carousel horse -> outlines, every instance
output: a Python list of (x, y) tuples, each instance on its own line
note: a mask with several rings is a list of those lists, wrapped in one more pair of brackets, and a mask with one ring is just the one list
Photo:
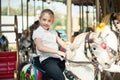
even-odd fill
[(0, 35), (0, 51), (8, 51), (8, 43), (9, 43), (7, 38), (3, 35)]
[[(100, 32), (99, 34), (97, 33), (90, 32), (88, 33), (84, 33), (80, 34), (76, 37), (74, 42), (69, 46), (71, 47), (68, 47), (67, 52), (66, 51), (67, 56), (65, 60), (66, 60), (66, 68), (64, 72), (64, 73), (66, 76), (66, 80), (68, 79), (71, 80), (95, 80), (95, 78), (100, 77), (96, 75), (99, 74), (99, 70), (105, 69), (109, 68), (112, 63), (112, 61), (110, 59), (110, 55), (111, 51), (107, 50), (107, 48), (106, 44), (104, 40), (104, 38), (102, 38)], [(34, 80), (39, 80), (41, 77), (42, 70), (39, 68), (37, 68), (34, 64), (28, 63), (28, 64), (24, 66), (21, 70), (21, 78), (26, 78), (24, 79), (28, 78)]]
[[(75, 40), (68, 49), (66, 53), (67, 53), (66, 66), (66, 70), (71, 72), (72, 73), (71, 76), (72, 76), (71, 78), (75, 78), (73, 79), (69, 79), (72, 80), (96, 80), (96, 78), (98, 78), (97, 80), (101, 80), (100, 77), (100, 71), (104, 70), (102, 69), (106, 69), (110, 68), (111, 64), (112, 64), (111, 55), (111, 50), (107, 50), (108, 46), (107, 48), (106, 43), (104, 40), (105, 39), (101, 37), (101, 33), (99, 36), (98, 33), (90, 32), (92, 33), (83, 33), (78, 35), (75, 39)], [(70, 78), (70, 75), (69, 77)]]
[[(24, 30), (21, 35), (20, 40), (19, 44), (20, 42), (19, 46), (20, 44), (20, 50), (24, 50), (29, 49), (27, 48), (34, 49), (35, 50), (33, 44), (34, 46), (32, 38), (33, 31), (39, 26), (39, 21), (35, 21), (30, 27), (29, 30)], [(34, 52), (35, 52), (35, 51), (31, 51)]]
[(29, 32), (28, 30), (24, 30), (22, 33), (20, 40), (20, 50), (24, 50), (30, 47), (31, 43), (30, 39)]
[[(101, 33), (101, 37), (103, 37), (105, 41), (106, 45), (106, 49), (109, 54), (109, 58), (112, 64), (108, 66), (110, 67), (108, 68), (99, 68), (102, 69), (102, 72), (105, 71), (109, 72), (120, 73), (120, 66), (116, 64), (120, 58), (118, 51), (118, 44), (119, 46), (118, 37), (117, 38), (116, 33), (119, 33), (120, 29), (120, 25), (118, 21), (119, 21), (118, 18), (118, 16), (113, 13), (111, 14), (110, 14), (106, 16), (105, 17), (102, 21), (97, 29), (100, 31), (97, 31)], [(94, 74), (92, 72), (92, 78), (88, 77), (90, 71), (86, 72), (85, 71), (87, 70), (81, 71), (83, 72), (78, 72), (78, 70), (82, 70), (83, 68), (76, 69), (75, 66), (74, 68), (72, 64), (73, 60), (72, 62), (68, 64), (68, 69), (71, 69), (72, 73), (75, 72), (73, 73), (77, 75), (76, 76), (78, 76), (78, 78), (76, 77), (76, 79), (74, 80), (78, 80), (79, 77), (80, 75), (81, 79), (81, 80), (85, 80), (89, 79), (90, 80), (94, 80), (93, 77)], [(79, 60), (80, 56), (79, 58), (79, 54), (77, 55), (73, 54), (75, 53), (71, 54), (72, 53), (68, 54), (69, 52), (67, 54), (72, 56), (68, 59), (74, 60), (72, 59)], [(75, 41), (76, 43), (77, 44), (79, 41), (79, 39)], [(75, 46), (73, 47), (76, 48), (76, 45), (74, 43), (73, 41), (73, 43)], [(80, 51), (76, 52), (78, 51), (74, 51), (77, 53), (80, 53)], [(83, 77), (85, 79), (82, 79), (82, 75)], [(110, 79), (111, 77), (108, 79), (111, 80), (113, 79)], [(101, 61), (103, 60), (105, 59), (101, 59)], [(78, 61), (75, 63), (79, 63)], [(77, 57), (72, 57), (75, 56)], [(102, 77), (101, 79), (103, 80)], [(104, 80), (106, 80), (105, 78)], [(106, 19), (107, 18), (109, 19)], [(95, 53), (96, 55), (96, 52)], [(83, 56), (82, 57), (83, 59)], [(70, 67), (71, 66), (73, 67)], [(88, 74), (85, 74), (86, 73)]]
[(23, 30), (23, 31), (20, 37), (19, 44), (20, 56), (21, 62), (20, 63), (24, 62), (25, 61), (29, 61), (29, 53), (35, 53), (36, 52), (35, 45), (32, 39), (32, 35), (34, 30), (39, 26), (39, 21), (38, 20), (34, 22), (29, 28), (29, 30)]
[(30, 35), (28, 30), (24, 30), (21, 35), (20, 38), (19, 43), (19, 47), (20, 57), (19, 55), (20, 59), (20, 63), (21, 63), (25, 61), (29, 61), (29, 53), (31, 49), (31, 46), (32, 42), (30, 38)]

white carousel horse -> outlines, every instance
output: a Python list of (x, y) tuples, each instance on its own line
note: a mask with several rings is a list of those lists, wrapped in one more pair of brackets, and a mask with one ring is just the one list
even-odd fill
[(111, 51), (107, 50), (106, 42), (104, 41), (104, 37), (103, 39), (99, 34), (98, 36), (98, 33), (83, 33), (79, 35), (75, 38), (75, 40), (68, 49), (66, 53), (67, 53), (66, 67), (67, 71), (73, 72), (72, 73), (72, 79), (74, 76), (74, 79), (71, 80), (95, 80), (95, 78), (99, 78), (96, 80), (100, 80), (101, 79), (100, 76), (100, 71), (97, 70), (102, 69), (100, 70), (104, 69), (108, 69), (111, 65), (112, 64), (112, 60), (110, 60), (110, 57)]

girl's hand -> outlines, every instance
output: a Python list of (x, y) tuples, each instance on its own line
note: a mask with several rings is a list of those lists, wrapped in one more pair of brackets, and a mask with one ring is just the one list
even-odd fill
[(65, 58), (66, 57), (66, 53), (62, 52), (63, 51), (58, 51), (57, 54), (62, 57)]

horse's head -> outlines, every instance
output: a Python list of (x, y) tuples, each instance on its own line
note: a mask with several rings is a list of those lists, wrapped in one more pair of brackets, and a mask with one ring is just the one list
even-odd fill
[(111, 56), (110, 54), (111, 52), (106, 49), (108, 49), (106, 43), (106, 42), (103, 37), (102, 38), (100, 33), (83, 33), (79, 35), (75, 38), (75, 40), (72, 44), (70, 48), (71, 51), (68, 51), (67, 56), (68, 58), (74, 61), (87, 61), (88, 63), (88, 61), (99, 64), (103, 67), (106, 68), (110, 67), (108, 66), (111, 65), (111, 61), (110, 58), (111, 60)]
[(101, 36), (101, 33), (98, 33), (94, 35), (93, 38), (93, 42), (91, 43), (87, 43), (90, 45), (90, 49), (89, 52), (94, 55), (95, 58), (98, 63), (99, 64), (104, 68), (109, 68), (112, 62), (111, 59), (114, 57), (111, 51), (113, 50), (109, 47), (107, 45), (105, 38)]

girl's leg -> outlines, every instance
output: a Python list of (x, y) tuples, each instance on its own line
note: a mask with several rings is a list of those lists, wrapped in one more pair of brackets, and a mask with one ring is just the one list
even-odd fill
[(63, 72), (59, 66), (60, 60), (55, 58), (49, 58), (47, 59), (41, 63), (41, 65), (43, 69), (44, 70), (45, 70), (47, 74), (53, 78), (55, 80), (65, 80), (65, 78), (63, 74)]

